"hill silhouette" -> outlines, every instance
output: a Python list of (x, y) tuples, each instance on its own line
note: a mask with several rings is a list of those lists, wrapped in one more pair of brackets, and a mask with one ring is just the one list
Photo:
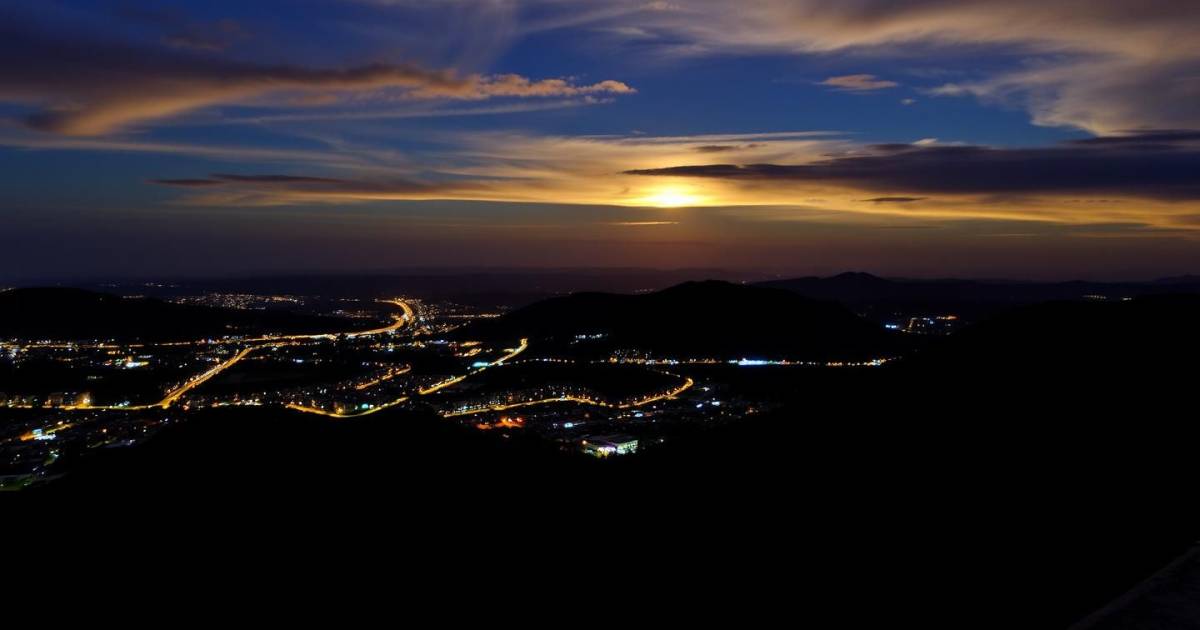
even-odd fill
[[(1019, 393), (972, 407), (955, 394), (928, 401), (928, 389), (905, 396), (906, 387), (884, 387), (862, 397), (862, 386), (808, 388), (792, 383), (803, 401), (769, 414), (693, 434), (632, 458), (600, 462), (561, 452), (552, 445), (519, 434), (507, 439), (457, 426), (422, 412), (388, 411), (366, 418), (337, 422), (265, 408), (210, 410), (134, 448), (98, 450), (66, 477), (29, 493), (54, 499), (171, 497), (185, 501), (212, 496), (226, 505), (261, 506), (263, 497), (294, 500), (326, 512), (389, 501), (402, 487), (403, 513), (424, 519), (433, 513), (478, 527), (516, 527), (513, 514), (527, 514), (529, 531), (544, 535), (547, 505), (558, 519), (572, 514), (622, 523), (616, 529), (649, 522), (674, 530), (712, 532), (791, 567), (790, 583), (804, 583), (807, 604), (856, 628), (912, 618), (928, 628), (1063, 628), (1107, 603), (1186, 550), (1196, 532), (1191, 497), (1194, 433), (1178, 423), (1138, 423), (1144, 431), (1107, 426), (1093, 413), (1106, 405), (1067, 401), (1039, 409), (1037, 399)], [(668, 536), (651, 534), (642, 541), (659, 552)], [(1166, 399), (1144, 409), (1162, 419)], [(862, 609), (862, 598), (879, 604)]]
[(972, 316), (990, 316), (1004, 309), (1052, 301), (1077, 300), (1085, 296), (1104, 296), (1111, 300), (1167, 294), (1200, 293), (1200, 277), (1184, 276), (1145, 282), (1029, 282), (1006, 280), (932, 279), (887, 279), (861, 272), (849, 272), (829, 277), (806, 277), (760, 282), (756, 286), (785, 289), (811, 298), (834, 301), (856, 308), (869, 306), (875, 312), (886, 313), (890, 310), (917, 309), (950, 312)]
[[(372, 504), (403, 489), (404, 508), (414, 515), (447, 514), (473, 524), (522, 512), (542, 518), (546, 508), (638, 523), (673, 518), (679, 523), (641, 541), (656, 552), (674, 532), (701, 527), (791, 567), (788, 585), (801, 584), (809, 606), (856, 628), (911, 620), (930, 628), (1061, 628), (1077, 622), (1131, 588), (1192, 547), (1200, 521), (1192, 496), (1200, 466), (1194, 456), (1197, 432), (1188, 414), (1194, 372), (1186, 364), (1200, 343), (1194, 330), (1200, 297), (1154, 296), (1123, 302), (1056, 302), (1013, 310), (948, 337), (898, 365), (867, 371), (718, 368), (744, 374), (777, 396), (778, 409), (726, 425), (682, 435), (644, 453), (616, 461), (590, 461), (520, 435), (507, 439), (462, 428), (422, 411), (389, 410), (368, 418), (336, 423), (268, 408), (210, 410), (132, 449), (97, 452), (64, 479), (33, 491), (32, 496), (192, 496), (208, 493), (249, 504), (290, 494), (322, 506), (335, 496)], [(575, 335), (567, 313), (585, 312), (589, 326), (621, 324), (640, 334), (666, 324), (679, 307), (695, 311), (689, 334), (714, 326), (723, 311), (708, 302), (715, 297), (745, 297), (745, 304), (804, 305), (804, 312), (847, 314), (844, 309), (751, 287), (697, 283), (639, 297), (586, 294), (542, 303), (487, 323), (504, 336), (539, 330)], [(1109, 619), (1143, 619), (1142, 607)], [(790, 321), (781, 314), (765, 318), (774, 325)]]
[(825, 360), (876, 357), (896, 350), (900, 340), (835, 303), (813, 300), (788, 291), (711, 281), (685, 283), (649, 294), (578, 293), (535, 303), (495, 319), (477, 322), (456, 333), (463, 339), (510, 339), (522, 337), (564, 339), (577, 335), (605, 334), (604, 343), (613, 348), (635, 348), (677, 356), (738, 358), (749, 357)]
[(1186, 375), (1193, 357), (1200, 349), (1200, 295), (1183, 294), (1179, 295), (1154, 295), (1127, 300), (1096, 302), (1090, 301), (1052, 302), (1023, 307), (971, 326), (931, 346), (912, 361), (923, 369), (939, 369), (945, 371), (1002, 372), (1012, 376), (1058, 374), (1061, 380), (1076, 380), (1083, 375), (1100, 380), (1163, 379), (1164, 384)]
[(363, 327), (363, 323), (340, 318), (304, 315), (278, 311), (250, 311), (177, 304), (144, 298), (125, 298), (115, 295), (68, 288), (23, 288), (0, 292), (0, 338), (23, 338), (64, 340), (97, 339), (141, 340), (146, 341), (186, 340), (213, 336), (262, 334), (270, 332), (301, 333), (335, 332)]

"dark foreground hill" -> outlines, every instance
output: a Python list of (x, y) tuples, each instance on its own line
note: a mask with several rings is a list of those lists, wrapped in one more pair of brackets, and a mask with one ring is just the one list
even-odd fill
[[(1044, 405), (1018, 394), (996, 401), (949, 395), (931, 400), (928, 392), (885, 386), (864, 397), (851, 386), (814, 389), (797, 384), (794, 404), (776, 413), (685, 437), (636, 457), (601, 462), (567, 454), (520, 435), (507, 439), (458, 427), (440, 419), (393, 411), (342, 423), (264, 408), (205, 412), (133, 449), (101, 451), (62, 481), (22, 494), (68, 505), (80, 500), (211, 503), (242, 519), (292, 503), (329, 515), (386, 509), (386, 523), (460, 523), (465, 541), (484, 536), (494, 545), (519, 545), (525, 555), (548, 544), (564, 553), (616, 546), (658, 565), (666, 579), (683, 579), (685, 557), (712, 571), (732, 558), (764, 560), (766, 567), (731, 567), (710, 579), (727, 580), (786, 565), (787, 574), (769, 573), (775, 597), (846, 628), (913, 624), (926, 628), (1064, 628), (1127, 590), (1186, 550), (1196, 536), (1191, 480), (1200, 473), (1192, 456), (1195, 431), (1165, 415), (1172, 401), (1116, 406), (1062, 400)], [(1127, 420), (1107, 423), (1099, 413), (1107, 408)], [(360, 538), (366, 522), (343, 521)], [(1129, 417), (1139, 407), (1148, 417)]]
[[(875, 370), (754, 369), (751, 379), (779, 397), (777, 411), (683, 436), (637, 456), (602, 462), (574, 457), (517, 434), (508, 440), (414, 413), (388, 411), (355, 421), (333, 422), (268, 409), (207, 411), (128, 452), (106, 451), (65, 479), (25, 495), (54, 500), (127, 494), (163, 501), (209, 494), (241, 519), (289, 497), (349, 524), (355, 537), (362, 536), (364, 521), (346, 518), (364, 506), (387, 506), (386, 525), (450, 521), (466, 525), (468, 539), (518, 547), (523, 555), (548, 547), (593, 571), (597, 565), (623, 570), (629, 557), (653, 566), (656, 583), (750, 584), (758, 598), (754, 611), (779, 602), (826, 627), (1065, 629), (1122, 595), (1191, 548), (1200, 535), (1200, 516), (1194, 500), (1200, 430), (1192, 420), (1196, 300), (1185, 296), (1149, 298), (1115, 303), (1056, 303), (1016, 311), (957, 334), (908, 362)], [(1192, 628), (1197, 574), (1194, 555), (1093, 619), (1096, 628)], [(399, 537), (406, 553), (425, 538)], [(433, 545), (439, 553), (461, 542)]]
[(0, 338), (23, 338), (64, 340), (97, 339), (144, 340), (148, 341), (187, 340), (213, 336), (262, 334), (270, 332), (291, 333), (337, 332), (364, 326), (360, 323), (338, 318), (314, 316), (275, 311), (246, 311), (169, 303), (153, 299), (129, 298), (77, 289), (57, 288), (26, 288), (0, 292)]
[(1091, 615), (1076, 626), (1074, 630), (1125, 630), (1131, 628), (1143, 630), (1173, 630), (1200, 627), (1200, 543), (1190, 551), (1121, 597)]
[(894, 352), (899, 344), (896, 338), (837, 304), (809, 299), (786, 291), (712, 281), (684, 283), (655, 293), (635, 295), (580, 293), (535, 303), (496, 319), (478, 322), (458, 332), (461, 338), (481, 339), (550, 338), (567, 341), (577, 335), (604, 335), (603, 343), (612, 349), (637, 348), (671, 356), (732, 358), (749, 357), (823, 360), (871, 358)]
[[(1098, 382), (1156, 380), (1162, 388), (1173, 382), (1190, 381), (1194, 373), (1193, 362), (1200, 350), (1200, 294), (1149, 296), (1113, 302), (1052, 302), (1020, 308), (969, 327), (933, 345), (911, 362), (920, 368), (1003, 377), (1025, 381), (1054, 374), (1058, 384), (1079, 381), (1083, 376)], [(1091, 391), (1089, 395), (1116, 396), (1125, 391)]]

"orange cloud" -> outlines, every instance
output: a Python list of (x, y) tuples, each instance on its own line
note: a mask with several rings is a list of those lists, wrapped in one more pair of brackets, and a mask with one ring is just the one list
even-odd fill
[[(1013, 148), (931, 144), (859, 145), (835, 136), (797, 133), (665, 137), (643, 136), (565, 137), (476, 132), (448, 138), (448, 145), (435, 151), (438, 168), (432, 173), (425, 161), (339, 170), (337, 175), (225, 175), (155, 182), (184, 189), (183, 204), (256, 206), (334, 204), (435, 199), (671, 208), (690, 213), (702, 207), (716, 208), (749, 221), (791, 221), (803, 207), (825, 211), (830, 221), (844, 223), (856, 216), (890, 217), (908, 221), (921, 219), (1027, 221), (1081, 225), (1120, 225), (1198, 233), (1200, 194), (1192, 175), (1200, 165), (1200, 133), (1162, 132), (1089, 139), (1051, 147)], [(695, 150), (707, 146), (730, 147), (718, 152)]]
[(517, 75), (462, 75), (450, 70), (429, 69), (411, 64), (381, 64), (329, 69), (248, 63), (166, 49), (149, 49), (98, 42), (75, 43), (59, 42), (32, 32), (0, 28), (1, 50), (20, 50), (21, 64), (6, 64), (0, 70), (0, 101), (27, 103), (41, 108), (26, 121), (32, 128), (64, 135), (91, 136), (104, 134), (137, 123), (165, 118), (216, 105), (259, 102), (283, 96), (275, 105), (292, 106), (325, 101), (330, 94), (351, 93), (361, 96), (394, 95), (404, 99), (439, 99), (478, 100), (496, 98), (562, 97), (633, 93), (633, 87), (612, 79), (582, 86), (563, 79), (534, 80)]
[(830, 77), (821, 82), (819, 84), (849, 91), (872, 91), (897, 87), (899, 84), (893, 81), (879, 79), (875, 75), (869, 74), (854, 74)]

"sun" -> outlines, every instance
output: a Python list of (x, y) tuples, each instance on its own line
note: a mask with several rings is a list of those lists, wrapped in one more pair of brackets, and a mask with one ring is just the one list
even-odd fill
[(690, 192), (688, 190), (676, 187), (667, 187), (658, 190), (642, 198), (641, 201), (649, 205), (660, 207), (681, 207), (685, 206), (696, 205), (701, 202), (701, 197)]

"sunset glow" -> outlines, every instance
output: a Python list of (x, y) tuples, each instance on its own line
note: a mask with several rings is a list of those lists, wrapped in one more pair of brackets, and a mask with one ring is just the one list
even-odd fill
[(685, 189), (673, 187), (665, 187), (643, 198), (642, 201), (647, 205), (659, 207), (670, 208), (699, 205), (703, 199), (697, 195), (693, 194)]
[[(966, 0), (953, 3), (836, 2), (824, 0), (671, 3), (525, 0), (441, 3), (340, 1), (314, 3), (297, 14), (290, 2), (171, 2), (169, 6), (55, 0), (6, 8), (3, 42), (21, 69), (0, 75), (6, 125), (0, 126), (0, 154), (8, 158), (0, 251), (2, 269), (136, 273), (148, 257), (179, 273), (252, 272), (298, 265), (327, 270), (416, 265), (685, 265), (814, 272), (849, 267), (909, 275), (934, 274), (947, 259), (961, 262), (961, 272), (1003, 277), (1154, 276), (1200, 270), (1200, 106), (1200, 52), (1191, 45), (1200, 14), (1191, 3)], [(265, 20), (273, 11), (295, 15), (283, 25)], [(669, 223), (671, 230), (615, 229)]]

